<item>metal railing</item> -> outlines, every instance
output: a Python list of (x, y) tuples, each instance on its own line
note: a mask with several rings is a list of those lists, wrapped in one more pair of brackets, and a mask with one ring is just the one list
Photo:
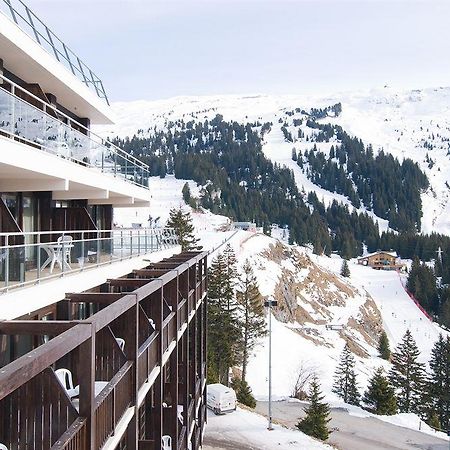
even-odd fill
[(0, 0), (0, 11), (9, 18), (30, 37), (49, 53), (55, 57), (57, 61), (64, 65), (74, 75), (109, 105), (108, 98), (101, 79), (54, 33), (45, 24), (22, 0)]
[(43, 280), (61, 276), (110, 263), (175, 247), (178, 243), (174, 230), (169, 228), (141, 228), (137, 229), (83, 230), (60, 231), (0, 233), (0, 293), (8, 290), (13, 287), (19, 287), (38, 283)]
[[(149, 169), (147, 165), (110, 142), (97, 135), (81, 124), (51, 105), (45, 102), (25, 89), (0, 74), (0, 78), (3, 82), (0, 86), (0, 132), (12, 138), (25, 142), (33, 147), (72, 161), (87, 167), (91, 167), (116, 177), (121, 177), (134, 184), (148, 188)], [(28, 101), (19, 96), (25, 97)], [(29, 102), (33, 101), (34, 105)]]

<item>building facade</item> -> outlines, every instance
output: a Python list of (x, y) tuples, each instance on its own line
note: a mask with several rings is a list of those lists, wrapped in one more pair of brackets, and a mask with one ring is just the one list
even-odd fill
[(401, 270), (404, 268), (404, 264), (401, 263), (396, 253), (394, 252), (377, 251), (377, 252), (358, 258), (358, 264), (370, 267), (377, 270)]
[(206, 253), (181, 253), (172, 229), (155, 228), (113, 228), (114, 207), (149, 206), (148, 166), (94, 133), (90, 125), (112, 123), (113, 119), (105, 89), (100, 78), (20, 0), (0, 0), (0, 449), (26, 449), (199, 449), (206, 417)]

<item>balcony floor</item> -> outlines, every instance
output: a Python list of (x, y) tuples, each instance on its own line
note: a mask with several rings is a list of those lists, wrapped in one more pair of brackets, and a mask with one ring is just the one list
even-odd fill
[[(134, 257), (124, 260), (98, 266), (89, 263), (85, 265), (85, 270), (68, 273), (62, 276), (58, 265), (53, 272), (54, 277), (42, 281), (38, 284), (33, 284), (19, 288), (12, 289), (0, 295), (0, 320), (10, 320), (24, 315), (38, 309), (54, 303), (65, 298), (66, 292), (79, 292), (87, 290), (106, 281), (110, 278), (117, 278), (134, 270), (148, 266), (149, 261), (156, 262), (180, 252), (180, 247), (176, 246), (169, 249)], [(36, 279), (36, 271), (28, 271), (26, 275), (26, 281)], [(45, 268), (42, 274), (49, 273), (49, 269)], [(4, 287), (4, 283), (0, 281), (0, 288)], [(105, 256), (105, 261), (111, 259)], [(73, 270), (77, 264), (73, 264)], [(87, 266), (93, 266), (90, 270)]]

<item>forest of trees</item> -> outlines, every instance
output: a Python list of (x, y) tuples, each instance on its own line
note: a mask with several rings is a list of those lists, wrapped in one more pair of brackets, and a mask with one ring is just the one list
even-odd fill
[[(213, 259), (209, 269), (208, 296), (208, 383), (232, 384), (236, 391), (238, 401), (252, 407), (256, 404), (246, 380), (247, 368), (250, 353), (260, 338), (266, 334), (266, 326), (263, 302), (255, 275), (249, 262), (245, 261), (239, 272), (233, 249), (228, 243), (223, 252)], [(233, 366), (240, 366), (242, 370), (240, 376), (236, 376), (230, 380), (229, 371)]]
[[(356, 405), (360, 405), (376, 414), (391, 415), (398, 412), (407, 413), (416, 413), (431, 426), (438, 429), (447, 430), (450, 426), (450, 337), (445, 337), (441, 334), (434, 345), (428, 370), (425, 364), (420, 361), (420, 353), (410, 331), (407, 329), (402, 341), (393, 352), (388, 354), (392, 365), (389, 373), (385, 374), (383, 368), (378, 368), (373, 374), (367, 389), (361, 397), (355, 369), (355, 359), (348, 345), (344, 347), (335, 375), (333, 390), (344, 402)], [(380, 356), (386, 356), (386, 349), (389, 345), (385, 343), (380, 350)], [(379, 343), (383, 342), (382, 336)]]
[[(177, 178), (194, 180), (203, 187), (199, 205), (239, 221), (251, 220), (267, 229), (271, 223), (289, 227), (291, 243), (312, 244), (317, 253), (337, 251), (348, 259), (361, 253), (363, 243), (376, 247), (379, 236), (378, 225), (365, 213), (350, 213), (348, 208), (335, 202), (327, 209), (314, 193), (308, 196), (298, 190), (292, 172), (273, 163), (263, 155), (261, 141), (262, 130), (270, 130), (270, 124), (243, 124), (226, 121), (219, 115), (210, 121), (198, 122), (185, 122), (181, 120), (168, 124), (168, 129), (163, 131), (152, 130), (148, 138), (138, 137), (114, 140), (126, 151), (150, 164), (152, 175), (164, 176), (172, 172)], [(339, 111), (338, 105), (329, 111)]]
[[(201, 206), (239, 221), (253, 221), (268, 231), (272, 222), (289, 229), (289, 243), (311, 244), (317, 254), (338, 252), (345, 260), (361, 255), (365, 244), (368, 251), (395, 250), (403, 259), (416, 256), (425, 261), (436, 259), (436, 251), (440, 246), (443, 252), (440, 277), (442, 285), (450, 283), (450, 238), (439, 234), (419, 235), (421, 211), (420, 191), (426, 187), (428, 182), (425, 176), (412, 161), (406, 159), (402, 164), (383, 152), (375, 157), (370, 147), (366, 148), (359, 139), (349, 137), (340, 127), (317, 123), (315, 118), (340, 113), (340, 105), (310, 112), (306, 123), (317, 132), (316, 140), (327, 140), (334, 136), (343, 143), (333, 149), (329, 159), (342, 173), (334, 178), (327, 172), (327, 162), (314, 168), (313, 175), (324, 179), (315, 181), (320, 184), (329, 178), (336, 183), (340, 179), (357, 188), (353, 192), (356, 201), (374, 210), (379, 216), (388, 218), (392, 227), (401, 233), (383, 232), (380, 237), (378, 224), (366, 213), (358, 213), (335, 201), (326, 208), (314, 192), (307, 194), (297, 188), (292, 171), (274, 164), (266, 158), (262, 150), (261, 136), (271, 128), (271, 124), (227, 122), (219, 114), (212, 120), (201, 122), (179, 120), (167, 124), (166, 130), (148, 130), (148, 138), (141, 133), (131, 138), (116, 139), (115, 143), (150, 165), (151, 174), (164, 177), (168, 172), (181, 179), (192, 179), (202, 186), (200, 199), (192, 199), (188, 185), (182, 190), (186, 202), (195, 208)], [(450, 300), (447, 291), (439, 289), (439, 301), (431, 307), (427, 298), (419, 292), (417, 298), (431, 314), (436, 314), (441, 322), (450, 326)], [(314, 160), (320, 152), (309, 151), (308, 156)], [(305, 161), (305, 155), (296, 155), (299, 164)], [(342, 190), (335, 187), (326, 185), (331, 190)]]
[(399, 231), (420, 231), (422, 213), (420, 193), (428, 187), (429, 183), (427, 177), (411, 159), (407, 158), (400, 162), (390, 154), (382, 150), (375, 155), (370, 145), (366, 147), (360, 139), (349, 136), (341, 127), (312, 123), (308, 121), (310, 125), (319, 130), (327, 141), (334, 135), (340, 143), (336, 146), (332, 145), (329, 155), (318, 150), (315, 144), (313, 148), (297, 156), (297, 163), (303, 168), (307, 162), (306, 172), (310, 179), (316, 184), (332, 192), (336, 192), (347, 196), (356, 209), (363, 205), (380, 217), (389, 220), (390, 227)]

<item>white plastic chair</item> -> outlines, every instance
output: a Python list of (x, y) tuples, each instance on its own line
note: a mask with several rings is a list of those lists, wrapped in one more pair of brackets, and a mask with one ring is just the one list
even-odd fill
[(172, 450), (172, 440), (171, 436), (167, 435), (163, 435), (161, 439), (161, 450)]
[(68, 395), (70, 398), (74, 397), (78, 395), (78, 390), (74, 388), (72, 374), (70, 370), (63, 368), (55, 370), (55, 374), (57, 377), (59, 381), (66, 391)]
[(125, 345), (125, 340), (122, 338), (115, 338), (118, 345), (121, 350), (124, 351)]
[(54, 249), (54, 254), (53, 252), (52, 259), (50, 269), (50, 273), (53, 273), (53, 271), (55, 264), (58, 264), (62, 271), (64, 265), (68, 267), (70, 271), (71, 269), (70, 263), (71, 259), (71, 250), (73, 246), (73, 237), (69, 235), (61, 236), (57, 239), (57, 245)]

